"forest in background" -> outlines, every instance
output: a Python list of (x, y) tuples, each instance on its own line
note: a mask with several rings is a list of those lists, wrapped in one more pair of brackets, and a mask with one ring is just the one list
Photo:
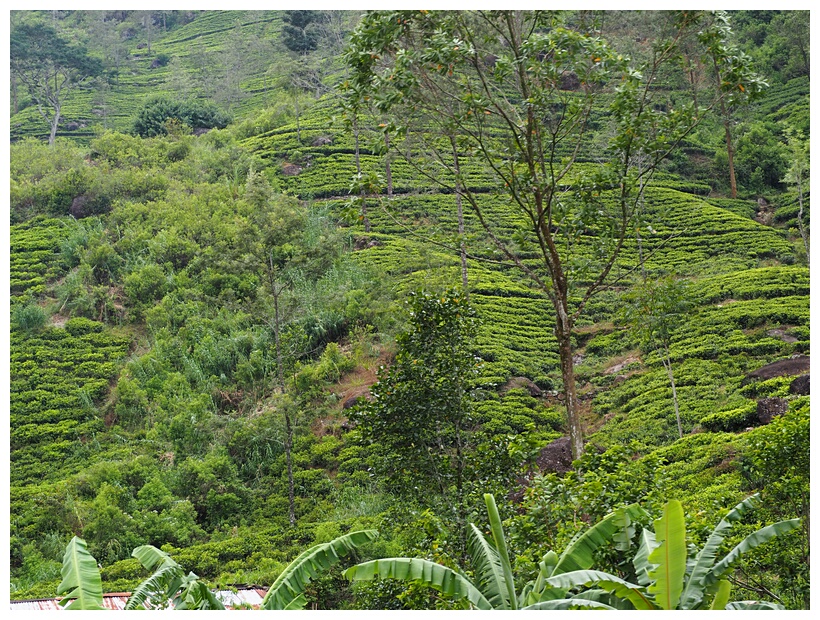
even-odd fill
[[(379, 537), (358, 541), (350, 559), (312, 577), (301, 602), (314, 608), (461, 608), (483, 604), (456, 590), (342, 572), (346, 566), (383, 557), (420, 558), (456, 569), (486, 592), (489, 572), (507, 570), (497, 583), (527, 583), (530, 600), (572, 600), (585, 582), (564, 584), (546, 552), (579, 551), (579, 532), (604, 532), (579, 563), (646, 587), (634, 552), (660, 523), (685, 523), (685, 542), (722, 557), (758, 529), (800, 517), (776, 542), (746, 551), (723, 577), (733, 600), (764, 601), (794, 609), (809, 607), (809, 63), (808, 12), (749, 11), (681, 16), (662, 12), (564, 12), (537, 17), (407, 12), (383, 14), (313, 11), (15, 11), (11, 18), (10, 403), (11, 599), (55, 596), (65, 548), (80, 536), (100, 566), (104, 591), (132, 591), (152, 572), (131, 550), (152, 544), (212, 588), (271, 586), (301, 551), (366, 529)], [(573, 167), (566, 178), (526, 170), (527, 150), (512, 156), (501, 118), (527, 108), (513, 89), (534, 83), (528, 105), (544, 114), (532, 127), (554, 141), (534, 159)], [(519, 46), (531, 81), (519, 80), (492, 32), (496, 20), (527, 37)], [(534, 227), (525, 208), (530, 187), (555, 190), (551, 226)], [(646, 114), (634, 114), (637, 95), (614, 85), (621, 73), (638, 86), (654, 65)], [(558, 263), (569, 276), (564, 302), (578, 317), (562, 331), (556, 311), (562, 281), (549, 279)], [(567, 417), (567, 350), (571, 359), (574, 411), (585, 450), (577, 455)], [(726, 511), (756, 492), (759, 507), (736, 509), (734, 529), (709, 538)], [(462, 74), (466, 90), (490, 75), (499, 86), (446, 99)], [(680, 605), (713, 604), (717, 580), (698, 598), (687, 588)], [(471, 523), (494, 541), (482, 557)], [(553, 264), (541, 249), (549, 238), (560, 241)], [(494, 593), (487, 604), (513, 606), (514, 595)], [(463, 42), (495, 51), (470, 56)], [(645, 69), (630, 74), (624, 56)]]

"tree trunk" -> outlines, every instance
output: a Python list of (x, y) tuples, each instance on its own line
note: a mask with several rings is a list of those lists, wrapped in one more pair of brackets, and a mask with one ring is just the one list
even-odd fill
[(468, 279), (466, 253), (466, 246), (463, 238), (464, 234), (464, 222), (462, 201), (462, 197), (460, 189), (461, 185), (460, 176), (460, 165), (455, 140), (451, 134), (450, 139), (452, 148), (454, 161), (454, 168), (456, 175), (456, 200), (457, 210), (458, 232), (460, 239), (460, 254), (461, 262), (462, 284), (465, 294), (469, 294), (468, 287)]
[(679, 438), (683, 437), (682, 427), (679, 409), (679, 405), (677, 396), (675, 383), (671, 365), (671, 361), (668, 349), (666, 349), (662, 358), (662, 362), (667, 372), (672, 391), (673, 403), (679, 434)]
[(385, 163), (385, 168), (387, 189), (387, 193), (388, 197), (392, 197), (393, 193), (392, 175), (391, 170), (390, 159), (390, 155), (389, 151), (390, 147), (389, 135), (385, 132), (385, 144), (386, 148)]
[(724, 126), (726, 137), (728, 164), (729, 168), (730, 186), (730, 195), (733, 199), (737, 197), (737, 187), (735, 174), (734, 159), (731, 130), (731, 119), (724, 113)]
[[(294, 492), (294, 485), (292, 463), (292, 439), (293, 435), (290, 415), (286, 405), (284, 412), (285, 426), (286, 433), (284, 445), (285, 450), (288, 486), (289, 511), (288, 515), (290, 524), (295, 525)], [(280, 336), (280, 324), (279, 299), (282, 289), (277, 289), (273, 280), (272, 267), (269, 276), (271, 289), (274, 299), (275, 316), (274, 325), (275, 343), (279, 386), (284, 396), (285, 387), (281, 349)]]
[(56, 106), (54, 116), (51, 122), (51, 127), (49, 139), (49, 145), (53, 145), (55, 140), (59, 121), (61, 113), (60, 106)]
[[(359, 138), (359, 134), (357, 113), (354, 113), (353, 128), (354, 132), (355, 152), (355, 161), (358, 178), (361, 183), (361, 174)], [(364, 187), (362, 187), (360, 191), (362, 219), (365, 231), (366, 232), (370, 232), (370, 223), (367, 214), (367, 210), (366, 197)]]
[(807, 256), (806, 258), (807, 264), (810, 264), (810, 257), (809, 242), (803, 222), (804, 204), (802, 186), (802, 174), (798, 174), (796, 177), (796, 181), (798, 193), (799, 209), (797, 217), (799, 231), (804, 244), (805, 249)]
[(570, 439), (572, 459), (576, 460), (581, 457), (584, 447), (583, 436), (576, 392), (576, 384), (574, 374), (574, 365), (571, 338), (572, 325), (569, 317), (560, 300), (556, 300), (554, 305), (557, 306), (555, 334), (558, 340), (558, 344), (563, 384), (565, 395), (565, 402)]

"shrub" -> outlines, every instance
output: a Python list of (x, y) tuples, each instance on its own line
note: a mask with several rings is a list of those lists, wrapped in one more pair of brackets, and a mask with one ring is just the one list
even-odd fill
[(225, 128), (230, 121), (230, 116), (212, 103), (203, 101), (192, 101), (180, 102), (164, 96), (159, 96), (148, 100), (138, 113), (133, 126), (135, 133), (142, 137), (152, 137), (168, 134), (168, 126), (167, 121), (174, 119), (193, 129), (202, 128)]
[(47, 316), (43, 308), (35, 304), (28, 304), (26, 305), (16, 305), (13, 309), (11, 315), (13, 325), (22, 330), (31, 332), (36, 331), (45, 326), (47, 320)]

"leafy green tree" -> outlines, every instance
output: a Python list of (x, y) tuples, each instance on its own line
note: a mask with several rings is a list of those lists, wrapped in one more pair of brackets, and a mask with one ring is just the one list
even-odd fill
[(133, 124), (134, 132), (142, 137), (151, 137), (164, 135), (168, 133), (168, 121), (173, 119), (192, 129), (202, 128), (206, 129), (226, 127), (230, 120), (230, 116), (211, 102), (190, 100), (182, 102), (161, 95), (149, 99), (138, 112)]
[(673, 404), (680, 438), (683, 436), (679, 405), (672, 366), (670, 348), (674, 332), (692, 305), (687, 296), (687, 284), (684, 280), (667, 277), (666, 278), (638, 286), (624, 297), (626, 304), (622, 312), (622, 318), (629, 326), (644, 353), (657, 352), (667, 373), (671, 387)]
[(24, 23), (15, 26), (10, 35), (11, 72), (27, 89), (32, 98), (36, 102), (39, 113), (50, 126), (49, 145), (53, 144), (62, 113), (64, 103), (69, 92), (75, 89), (83, 82), (102, 73), (102, 65), (100, 61), (88, 55), (84, 47), (71, 46), (50, 27), (42, 23), (28, 24)]
[(282, 40), (286, 47), (292, 51), (304, 53), (317, 49), (319, 37), (318, 21), (320, 12), (313, 10), (288, 10), (283, 12)]
[[(458, 192), (508, 263), (524, 273), (552, 304), (573, 458), (579, 458), (584, 447), (575, 382), (572, 336), (574, 325), (592, 296), (606, 285), (625, 241), (633, 236), (642, 190), (664, 158), (700, 119), (693, 105), (677, 105), (654, 82), (678, 56), (678, 41), (699, 19), (698, 13), (669, 14), (664, 32), (653, 43), (650, 61), (638, 69), (599, 37), (565, 23), (557, 13), (514, 11), (439, 12), (408, 11), (366, 13), (352, 37), (345, 59), (350, 70), (349, 89), (389, 119), (385, 129), (392, 134), (391, 145), (435, 183), (451, 192)], [(486, 187), (487, 181), (470, 177), (460, 155), (476, 159), (482, 171), (525, 221), (514, 246), (495, 218), (490, 217), (484, 199), (474, 187)], [(608, 102), (609, 141), (603, 163), (578, 165), (581, 151), (589, 146), (592, 131), (591, 114)], [(522, 248), (535, 253), (540, 262), (525, 261)], [(406, 137), (413, 133), (413, 149), (405, 148)], [(455, 157), (453, 146), (446, 136), (456, 136)]]
[(788, 145), (790, 165), (783, 181), (796, 190), (799, 208), (797, 216), (797, 224), (806, 253), (806, 262), (810, 264), (809, 236), (804, 223), (804, 201), (809, 192), (810, 180), (810, 144), (799, 130), (787, 127), (785, 131)]
[(732, 133), (733, 115), (740, 106), (751, 100), (760, 96), (768, 86), (767, 82), (759, 75), (751, 70), (751, 59), (734, 44), (728, 12), (723, 11), (713, 11), (705, 26), (697, 35), (705, 48), (705, 58), (712, 68), (720, 116), (724, 129), (730, 184), (731, 198), (737, 198), (737, 183), (735, 173), (735, 150)]
[(475, 313), (463, 293), (449, 291), (439, 295), (415, 292), (410, 299), (410, 329), (397, 337), (398, 352), (392, 366), (382, 370), (378, 383), (371, 389), (373, 400), (362, 406), (354, 415), (362, 442), (372, 451), (376, 472), (394, 492), (428, 502), (436, 496), (450, 498), (461, 531), (464, 527), (466, 479), (465, 470), (470, 457), (471, 433), (474, 427), (472, 408), (478, 363), (472, 349), (477, 327)]

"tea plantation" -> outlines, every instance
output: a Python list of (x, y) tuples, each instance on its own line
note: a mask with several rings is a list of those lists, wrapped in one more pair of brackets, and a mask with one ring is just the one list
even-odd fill
[[(131, 551), (152, 544), (211, 588), (270, 587), (304, 549), (361, 530), (379, 530), (338, 566), (320, 566), (303, 585), (304, 604), (316, 609), (463, 609), (469, 605), (455, 594), (400, 580), (349, 581), (346, 566), (381, 558), (424, 558), (455, 570), (476, 558), (475, 531), (495, 535), (503, 522), (515, 583), (532, 581), (585, 531), (622, 506), (639, 503), (643, 510), (589, 546), (587, 564), (629, 582), (643, 578), (631, 561), (641, 537), (654, 536), (672, 499), (685, 511), (686, 545), (702, 547), (727, 510), (757, 492), (760, 506), (725, 532), (720, 557), (761, 527), (799, 517), (801, 522), (774, 543), (746, 549), (725, 578), (734, 599), (801, 610), (809, 607), (809, 400), (810, 314), (808, 162), (798, 171), (793, 148), (809, 137), (809, 79), (794, 18), (807, 12), (743, 11), (731, 13), (733, 47), (771, 83), (760, 98), (732, 107), (738, 193), (731, 197), (723, 122), (716, 105), (678, 143), (637, 198), (631, 225), (620, 239), (597, 219), (621, 209), (618, 184), (584, 189), (602, 165), (618, 88), (602, 83), (577, 151), (562, 144), (553, 161), (575, 167), (553, 187), (563, 211), (548, 223), (569, 282), (567, 308), (579, 311), (571, 336), (574, 382), (585, 448), (573, 461), (556, 310), (543, 250), (531, 223), (480, 150), (461, 147), (458, 182), (427, 150), (450, 145), (431, 120), (385, 148), (386, 113), (350, 103), (351, 59), (344, 56), (361, 13), (321, 11), (14, 11), (11, 29), (42, 22), (104, 62), (106, 73), (78, 85), (65, 100), (56, 141), (47, 145), (48, 127), (22, 82), (14, 83), (10, 155), (10, 597), (17, 600), (56, 596), (68, 541), (82, 537), (100, 568), (103, 591), (133, 591), (150, 573)], [(562, 12), (569, 33), (595, 32), (642, 60), (663, 40), (664, 13), (650, 13), (645, 26), (635, 26), (631, 12)], [(716, 88), (703, 66), (695, 88), (677, 64), (659, 75), (664, 92), (680, 103)], [(578, 106), (586, 92), (567, 76), (554, 90)], [(605, 265), (616, 238), (619, 251), (594, 295), (583, 296)], [(505, 139), (503, 124), (493, 117), (485, 128), (493, 149)], [(183, 102), (192, 115), (212, 113), (210, 128), (178, 118)], [(138, 117), (158, 122), (159, 135), (139, 135)], [(483, 583), (489, 567), (471, 566), (461, 576)], [(437, 16), (398, 13), (398, 27)], [(484, 512), (484, 493), (494, 494), (500, 517)], [(434, 61), (430, 81), (446, 75), (446, 61)], [(178, 117), (150, 117), (172, 101)]]

